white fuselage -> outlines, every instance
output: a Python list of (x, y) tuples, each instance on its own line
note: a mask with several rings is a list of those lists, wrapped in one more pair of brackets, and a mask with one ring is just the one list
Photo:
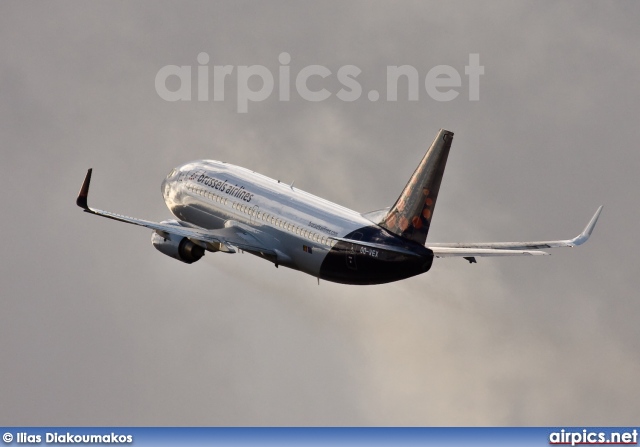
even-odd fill
[(163, 183), (162, 189), (165, 202), (172, 213), (179, 219), (207, 229), (221, 229), (226, 222), (233, 221), (259, 230), (272, 239), (268, 242), (281, 256), (281, 264), (319, 277), (321, 264), (328, 252), (337, 242), (330, 237), (343, 237), (360, 228), (374, 225), (359, 213), (308, 193), (297, 188), (241, 167), (218, 161), (204, 160), (185, 164), (174, 170)]

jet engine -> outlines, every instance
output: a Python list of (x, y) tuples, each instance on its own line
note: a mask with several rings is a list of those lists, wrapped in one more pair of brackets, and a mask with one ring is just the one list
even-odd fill
[[(190, 264), (197, 261), (202, 258), (205, 252), (204, 248), (196, 244), (184, 237), (172, 234), (162, 235), (155, 232), (152, 235), (151, 241), (154, 247), (161, 252), (166, 255), (185, 263)], [(173, 221), (162, 222), (168, 224), (172, 224), (175, 222)], [(179, 225), (176, 221), (175, 225)]]

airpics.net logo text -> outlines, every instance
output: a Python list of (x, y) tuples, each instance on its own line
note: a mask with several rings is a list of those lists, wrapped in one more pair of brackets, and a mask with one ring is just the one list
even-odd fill
[[(228, 77), (235, 77), (237, 113), (248, 113), (249, 103), (264, 101), (271, 97), (277, 85), (277, 97), (279, 101), (290, 101), (292, 96), (292, 85), (299, 97), (306, 101), (319, 102), (331, 98), (334, 94), (327, 87), (334, 74), (341, 87), (334, 96), (342, 101), (351, 102), (360, 99), (364, 91), (358, 79), (363, 70), (354, 65), (342, 65), (335, 73), (323, 65), (308, 65), (293, 74), (291, 68), (291, 55), (285, 51), (278, 56), (279, 65), (276, 77), (269, 68), (262, 65), (217, 65), (209, 66), (210, 56), (202, 51), (197, 57), (198, 64), (194, 74), (193, 66), (164, 65), (157, 73), (155, 79), (155, 89), (160, 98), (167, 101), (190, 101), (195, 97), (197, 101), (225, 101), (225, 82)], [(406, 88), (408, 101), (419, 101), (422, 87), (430, 99), (440, 102), (447, 102), (458, 98), (463, 84), (463, 77), (457, 69), (449, 65), (436, 65), (421, 77), (419, 71), (412, 65), (386, 66), (386, 101), (398, 101), (398, 88), (401, 82)], [(464, 70), (468, 85), (468, 101), (480, 101), (480, 78), (485, 72), (478, 53), (471, 53)], [(378, 90), (372, 89), (367, 92), (368, 101), (375, 102), (382, 98)], [(192, 78), (195, 74), (195, 84), (192, 86)]]

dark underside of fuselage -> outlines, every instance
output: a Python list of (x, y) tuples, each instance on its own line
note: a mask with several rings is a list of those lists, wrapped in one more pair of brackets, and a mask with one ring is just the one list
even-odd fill
[[(368, 226), (357, 230), (347, 235), (344, 239), (353, 239), (354, 243), (340, 241), (330, 250), (321, 266), (320, 273), (320, 278), (329, 281), (346, 284), (363, 285), (369, 285), (387, 283), (411, 277), (429, 271), (433, 261), (433, 253), (425, 247), (412, 241), (407, 240), (394, 235), (376, 226)], [(373, 248), (358, 244), (357, 241), (367, 242), (410, 250), (413, 254), (405, 253), (397, 251)]]

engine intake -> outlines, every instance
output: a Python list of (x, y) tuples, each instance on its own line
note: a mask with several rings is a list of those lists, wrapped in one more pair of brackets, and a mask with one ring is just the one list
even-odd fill
[(155, 232), (154, 232), (151, 239), (153, 246), (158, 250), (164, 254), (185, 263), (190, 264), (197, 261), (203, 257), (205, 252), (204, 248), (194, 243), (185, 237), (169, 234), (165, 237)]

